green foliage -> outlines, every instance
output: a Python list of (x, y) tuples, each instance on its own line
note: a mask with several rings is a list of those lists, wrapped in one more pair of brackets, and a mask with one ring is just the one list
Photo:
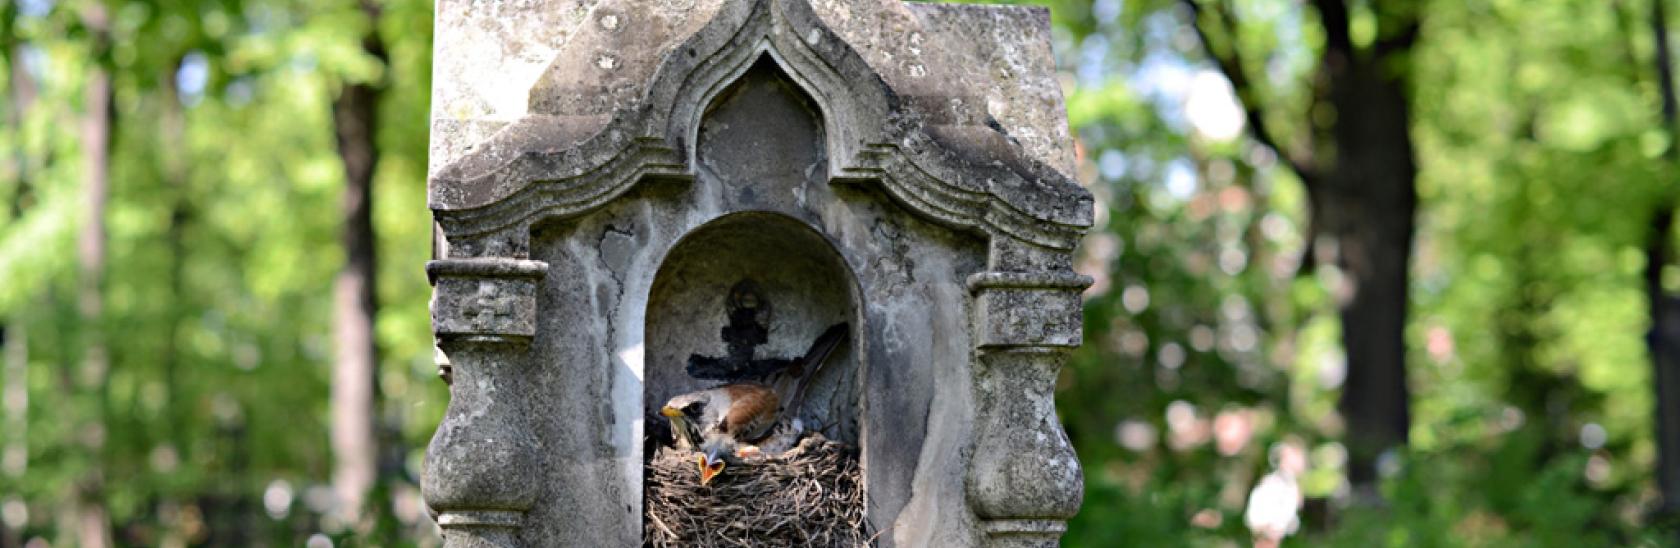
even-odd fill
[[(380, 24), (393, 53), (388, 67), (360, 53), (360, 35), (370, 23), (351, 2), (230, 1), (110, 4), (114, 49), (109, 59), (90, 58), (76, 27), (82, 3), (37, 2), (49, 11), (15, 13), (4, 24), (18, 33), (8, 63), (27, 61), (39, 95), (2, 136), (29, 169), (8, 171), (0, 195), (17, 201), (19, 214), (0, 223), (0, 316), (11, 334), (27, 332), (28, 431), (0, 436), (27, 444), (28, 469), (0, 480), (0, 498), (27, 504), (28, 519), (18, 538), (67, 539), (54, 514), (89, 470), (100, 470), (107, 484), (103, 497), (123, 544), (294, 542), (323, 527), (309, 491), (324, 484), (330, 471), (326, 406), (331, 364), (331, 285), (343, 259), (337, 237), (343, 176), (332, 131), (330, 101), (343, 81), (392, 80), (379, 140), (383, 155), (376, 178), (376, 227), (379, 232), (381, 389), (394, 402), (385, 412), (402, 431), (407, 464), (415, 466), (447, 399), (432, 364), (423, 263), (429, 256), (430, 221), (423, 212), (431, 14), (429, 2), (397, 1), (384, 4)], [(105, 324), (112, 365), (107, 389), (91, 394), (66, 377), (80, 356), (74, 238), (83, 219), (77, 128), (82, 80), (96, 62), (111, 69), (116, 90)], [(417, 467), (394, 479), (411, 538), (426, 538), (431, 528), (417, 502)], [(103, 426), (104, 450), (88, 455), (79, 440), (94, 433), (71, 431), (83, 417)], [(265, 511), (266, 492), (285, 504)]]
[[(1251, 540), (1243, 517), (1251, 487), (1293, 454), (1306, 462), (1298, 481), (1310, 507), (1290, 545), (1377, 546), (1669, 545), (1678, 526), (1652, 519), (1654, 451), (1641, 246), (1653, 201), (1675, 177), (1658, 159), (1674, 142), (1661, 128), (1645, 0), (1350, 2), (1350, 38), (1364, 48), (1391, 36), (1396, 6), (1420, 10), (1424, 25), (1408, 72), (1422, 205), (1413, 271), (1410, 341), (1413, 433), (1375, 505), (1348, 492), (1336, 396), (1344, 371), (1335, 306), (1341, 273), (1306, 258), (1307, 195), (1283, 158), (1227, 126), (1238, 117), (1179, 0), (1049, 0), (1071, 123), (1080, 141), (1081, 178), (1098, 199), (1097, 219), (1078, 268), (1098, 280), (1087, 296), (1086, 343), (1063, 372), (1059, 408), (1086, 470), (1086, 504), (1064, 540), (1071, 546), (1227, 546)], [(374, 215), (378, 234), (382, 419), (399, 430), (404, 462), (381, 506), (402, 528), (380, 530), (371, 544), (436, 543), (415, 488), (420, 456), (448, 396), (434, 376), (424, 277), (431, 230), (424, 199), (432, 5), (422, 0), (385, 1), (375, 23), (350, 0), (110, 1), (112, 51), (99, 56), (79, 18), (92, 1), (42, 0), (0, 6), (0, 71), (8, 90), (0, 163), (0, 313), (9, 338), (28, 342), (23, 382), (25, 428), (0, 431), (0, 445), (26, 447), (27, 467), (0, 466), (0, 506), (27, 508), (26, 522), (1, 534), (63, 542), (69, 527), (60, 515), (80, 480), (99, 470), (118, 540), (125, 544), (291, 544), (321, 530), (346, 540), (355, 533), (323, 521), (313, 499), (332, 469), (327, 439), (332, 283), (344, 257), (337, 237), (343, 174), (332, 135), (331, 99), (345, 83), (385, 83)], [(1229, 0), (1235, 26), (1210, 26), (1214, 38), (1237, 51), (1256, 86), (1242, 96), (1281, 135), (1308, 134), (1338, 114), (1313, 107), (1315, 62), (1326, 40), (1310, 2)], [(95, 66), (111, 70), (116, 90), (105, 324), (81, 325), (77, 311), (76, 234), (86, 219), (77, 128), (87, 76)], [(90, 328), (106, 333), (112, 364), (106, 389), (88, 390), (74, 376)], [(359, 39), (374, 23), (390, 50), (388, 65), (365, 55)], [(17, 74), (27, 75), (35, 100), (14, 113)], [(1667, 267), (1666, 289), (1680, 291), (1680, 268)], [(98, 454), (82, 449), (89, 435), (106, 439)]]
[(1354, 508), (1339, 515), (1337, 528), (1324, 539), (1332, 545), (1349, 546), (1619, 546), (1637, 537), (1615, 537), (1615, 527), (1595, 521), (1608, 502), (1606, 494), (1586, 486), (1580, 474), (1588, 460), (1584, 454), (1567, 455), (1536, 466), (1541, 437), (1529, 430), (1507, 436), (1501, 446), (1490, 451), (1473, 447), (1414, 454), (1404, 470), (1385, 484), (1383, 494), (1389, 504), (1385, 509)]
[[(1334, 304), (1340, 274), (1326, 265), (1298, 276), (1307, 218), (1301, 185), (1272, 152), (1243, 137), (1217, 140), (1186, 118), (1195, 79), (1216, 69), (1205, 59), (1181, 2), (1054, 3), (1062, 64), (1073, 77), (1068, 113), (1084, 145), (1085, 179), (1104, 210), (1080, 268), (1100, 281), (1087, 296), (1087, 342), (1066, 370), (1058, 407), (1087, 469), (1087, 504), (1066, 538), (1074, 546), (1247, 543), (1243, 497), (1286, 446), (1304, 449), (1310, 467), (1299, 483), (1310, 503), (1299, 539), (1338, 545), (1616, 545), (1656, 541), (1661, 533), (1648, 532), (1654, 450), (1641, 247), (1651, 204), (1667, 182), (1656, 159), (1669, 144), (1660, 127), (1650, 38), (1643, 2), (1418, 2), (1425, 25), (1412, 57), (1413, 121), (1423, 202), (1414, 265), (1411, 340), (1412, 442), (1402, 472), (1384, 482), (1385, 505), (1370, 508), (1346, 492), (1335, 398), (1343, 369)], [(1316, 11), (1300, 2), (1228, 1), (1236, 26), (1209, 25), (1219, 44), (1234, 43), (1257, 87), (1244, 97), (1281, 136), (1306, 130), (1299, 121), (1335, 115), (1306, 110), (1313, 90), (1312, 65), (1322, 45)], [(1220, 413), (1249, 417), (1253, 437), (1235, 452), (1218, 452), (1205, 434)], [(1352, 40), (1367, 44), (1384, 36), (1385, 4), (1353, 2)], [(1169, 409), (1195, 409), (1175, 427)], [(1186, 186), (1174, 165), (1190, 167), (1194, 183)]]

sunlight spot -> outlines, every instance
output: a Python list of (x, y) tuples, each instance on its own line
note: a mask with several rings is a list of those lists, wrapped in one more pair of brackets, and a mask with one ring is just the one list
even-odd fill
[(1508, 432), (1513, 431), (1521, 427), (1525, 421), (1525, 415), (1521, 410), (1513, 406), (1506, 406), (1502, 411), (1499, 420), (1499, 426), (1503, 431)]
[(19, 46), (22, 64), (25, 70), (38, 81), (47, 80), (50, 61), (45, 50), (28, 44)]
[(1274, 166), (1276, 162), (1276, 154), (1268, 147), (1257, 144), (1254, 144), (1247, 149), (1246, 162), (1255, 169), (1262, 170), (1270, 168)]
[(1195, 405), (1183, 400), (1176, 400), (1169, 404), (1165, 414), (1170, 433), (1169, 446), (1176, 451), (1182, 451), (1194, 448), (1207, 442), (1211, 436), (1211, 428), (1210, 421), (1200, 416)]
[(45, 17), (49, 14), (54, 4), (52, 0), (23, 0), (18, 3), (20, 13), (25, 16), (35, 18)]
[(1241, 409), (1221, 411), (1216, 417), (1213, 423), (1213, 432), (1217, 451), (1224, 456), (1233, 456), (1245, 449), (1252, 438), (1254, 433), (1254, 422), (1249, 411)]
[(1156, 427), (1152, 424), (1146, 421), (1134, 419), (1126, 419), (1118, 424), (1116, 428), (1116, 440), (1122, 447), (1135, 452), (1144, 452), (1153, 448), (1157, 442), (1158, 434)]
[(1199, 511), (1191, 517), (1191, 523), (1193, 526), (1205, 529), (1216, 529), (1220, 527), (1223, 522), (1223, 514), (1216, 510), (1209, 508)]
[(618, 355), (620, 359), (634, 375), (638, 381), (644, 381), (644, 372), (643, 363), (645, 351), (644, 345), (639, 343), (634, 346), (621, 350)]
[(154, 470), (158, 472), (166, 475), (176, 470), (180, 462), (179, 452), (171, 444), (165, 444), (156, 447), (152, 450), (149, 457), (150, 463)]
[(1241, 295), (1233, 294), (1229, 294), (1221, 300), (1220, 311), (1225, 320), (1231, 322), (1241, 322), (1246, 320), (1250, 317), (1251, 311), (1251, 306), (1248, 300)]
[(1097, 0), (1092, 7), (1092, 15), (1099, 23), (1112, 23), (1122, 12), (1124, 4), (1121, 0)]
[(6, 499), (3, 504), (0, 504), (0, 520), (9, 528), (13, 530), (20, 530), (27, 524), (29, 515), (27, 505), (22, 499), (15, 496), (11, 496)]
[(1437, 325), (1429, 328), (1426, 337), (1426, 349), (1430, 358), (1438, 364), (1445, 363), (1453, 357), (1454, 351), (1454, 343), (1451, 332), (1447, 328)]
[(1139, 314), (1149, 307), (1150, 297), (1148, 290), (1144, 286), (1138, 285), (1130, 285), (1122, 292), (1122, 304), (1127, 311), (1133, 314)]
[(1607, 440), (1607, 432), (1604, 427), (1596, 423), (1588, 423), (1581, 428), (1579, 436), (1580, 442), (1584, 448), (1595, 450), (1604, 446)]
[[(1129, 78), (1129, 84), (1142, 94), (1156, 98), (1166, 105), (1176, 104), (1188, 95), (1193, 77), (1192, 68), (1186, 64), (1182, 58), (1161, 53), (1153, 53), (1146, 56)], [(1163, 114), (1177, 115), (1176, 109), (1162, 107), (1162, 111), (1171, 110), (1176, 112), (1163, 112)]]
[(269, 484), (265, 490), (262, 499), (265, 510), (270, 517), (277, 520), (285, 518), (289, 513), (294, 497), (293, 487), (286, 481), (282, 479), (276, 479)]
[(1328, 352), (1321, 356), (1318, 367), (1317, 375), (1320, 386), (1325, 389), (1335, 389), (1340, 387), (1345, 380), (1346, 374), (1346, 360), (1340, 351), (1335, 352)]
[(1191, 328), (1189, 337), (1192, 348), (1200, 352), (1206, 352), (1211, 350), (1216, 342), (1214, 330), (1206, 325), (1197, 325)]
[(1611, 477), (1612, 466), (1609, 460), (1601, 454), (1596, 454), (1589, 458), (1585, 466), (1584, 473), (1585, 478), (1594, 486), (1601, 487), (1607, 484)]
[(337, 503), (337, 495), (329, 485), (317, 485), (307, 488), (304, 492), (303, 502), (310, 511), (319, 514), (325, 514), (333, 510)]
[(1161, 365), (1169, 369), (1178, 369), (1182, 366), (1186, 359), (1186, 353), (1181, 345), (1175, 342), (1170, 342), (1163, 345), (1158, 352), (1158, 359)]
[(209, 68), (208, 61), (205, 55), (199, 52), (191, 52), (182, 58), (181, 64), (176, 74), (176, 86), (179, 91), (179, 98), (183, 105), (193, 105), (199, 102), (203, 95), (209, 79)]
[(1196, 192), (1198, 185), (1197, 176), (1193, 167), (1188, 161), (1180, 159), (1172, 162), (1166, 167), (1165, 181), (1166, 189), (1171, 196), (1180, 200), (1185, 200), (1189, 198)]
[(1244, 251), (1234, 246), (1228, 246), (1221, 250), (1218, 259), (1219, 269), (1227, 275), (1234, 276), (1238, 274), (1243, 270), (1247, 263), (1247, 256)]
[(1320, 467), (1333, 470), (1342, 470), (1347, 464), (1348, 454), (1344, 445), (1338, 442), (1331, 441), (1318, 446), (1312, 451), (1312, 460)]
[(1376, 466), (1379, 477), (1384, 478), (1391, 478), (1396, 476), (1403, 470), (1404, 464), (1403, 457), (1396, 448), (1390, 448), (1380, 453), (1377, 459)]
[(1126, 172), (1128, 162), (1124, 154), (1117, 150), (1113, 149), (1107, 149), (1102, 152), (1098, 160), (1098, 165), (1099, 171), (1104, 179), (1111, 180), (1118, 180), (1124, 177)]
[(1120, 345), (1123, 352), (1130, 356), (1135, 358), (1140, 357), (1147, 351), (1149, 344), (1148, 336), (1143, 331), (1134, 329), (1124, 332), (1120, 338)]
[(1244, 114), (1228, 81), (1215, 70), (1201, 70), (1192, 79), (1184, 106), (1186, 117), (1198, 134), (1214, 141), (1228, 141), (1238, 136), (1245, 126)]

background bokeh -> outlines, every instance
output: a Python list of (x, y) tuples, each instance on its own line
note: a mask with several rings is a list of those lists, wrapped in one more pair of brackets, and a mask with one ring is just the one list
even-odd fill
[[(1678, 537), (1659, 490), (1658, 394), (1651, 355), (1652, 304), (1680, 291), (1680, 266), (1668, 264), (1679, 167), (1672, 116), (1665, 123), (1658, 30), (1675, 27), (1669, 0), (1047, 0), (1084, 183), (1097, 198), (1097, 223), (1082, 248), (1079, 269), (1098, 281), (1087, 293), (1086, 342), (1061, 375), (1058, 409), (1086, 469), (1086, 504), (1064, 539), (1067, 546), (1265, 545), (1267, 520), (1300, 521), (1284, 544), (1368, 546), (1673, 545)], [(195, 545), (438, 545), (416, 487), (423, 449), (448, 400), (433, 360), (423, 263), (430, 258), (431, 222), (425, 207), (432, 7), (426, 0), (3, 0), (0, 4), (0, 128), (0, 316), (5, 348), (0, 377), (0, 546)], [(1354, 369), (1341, 315), (1357, 277), (1336, 254), (1349, 252), (1311, 214), (1388, 218), (1405, 205), (1356, 195), (1360, 211), (1314, 208), (1314, 166), (1353, 165), (1355, 145), (1393, 146), (1392, 138), (1345, 129), (1374, 118), (1345, 107), (1382, 98), (1336, 95), (1336, 69), (1362, 66), (1403, 94), (1399, 127), (1416, 165), (1409, 182), (1417, 200), (1402, 302), (1406, 418), (1403, 442), (1368, 453), (1356, 447), (1338, 402)], [(372, 261), (376, 477), (364, 507), (348, 510), (336, 491), (331, 398), (345, 318), (370, 309), (334, 310), (351, 258)], [(357, 218), (354, 164), (370, 160), (371, 248), (347, 244), (343, 232)], [(344, 146), (357, 120), (366, 121), (371, 152)], [(1375, 480), (1349, 481), (1360, 462), (1377, 471)]]

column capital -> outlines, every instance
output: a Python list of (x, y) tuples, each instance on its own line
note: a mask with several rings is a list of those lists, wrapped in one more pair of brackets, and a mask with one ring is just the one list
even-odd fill
[(1068, 271), (1016, 272), (987, 271), (974, 274), (968, 278), (967, 285), (975, 296), (974, 325), (981, 351), (992, 351), (1008, 348), (1072, 348), (1082, 343), (1082, 312), (1081, 291), (1092, 282), (1091, 278)]
[(528, 344), (535, 334), (537, 310), (537, 288), (549, 268), (546, 262), (500, 257), (434, 260), (427, 264), (427, 274), (434, 286), (433, 327), (440, 344), (444, 346), (459, 343)]

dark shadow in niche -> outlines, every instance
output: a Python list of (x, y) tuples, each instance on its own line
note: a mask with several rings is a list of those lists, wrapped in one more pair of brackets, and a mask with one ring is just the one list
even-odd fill
[[(659, 268), (651, 288), (646, 316), (643, 406), (651, 444), (669, 443), (659, 406), (677, 395), (722, 384), (719, 380), (697, 378), (689, 373), (691, 362), (735, 358), (773, 368), (803, 356), (824, 331), (838, 324), (850, 324), (853, 333), (861, 332), (855, 279), (845, 262), (825, 238), (801, 222), (776, 212), (745, 212), (725, 216), (694, 230), (672, 247)], [(861, 393), (856, 335), (835, 350), (810, 384), (800, 409), (788, 411), (810, 430), (855, 447), (858, 443), (858, 421)], [(644, 454), (651, 455), (657, 447), (649, 445)]]

